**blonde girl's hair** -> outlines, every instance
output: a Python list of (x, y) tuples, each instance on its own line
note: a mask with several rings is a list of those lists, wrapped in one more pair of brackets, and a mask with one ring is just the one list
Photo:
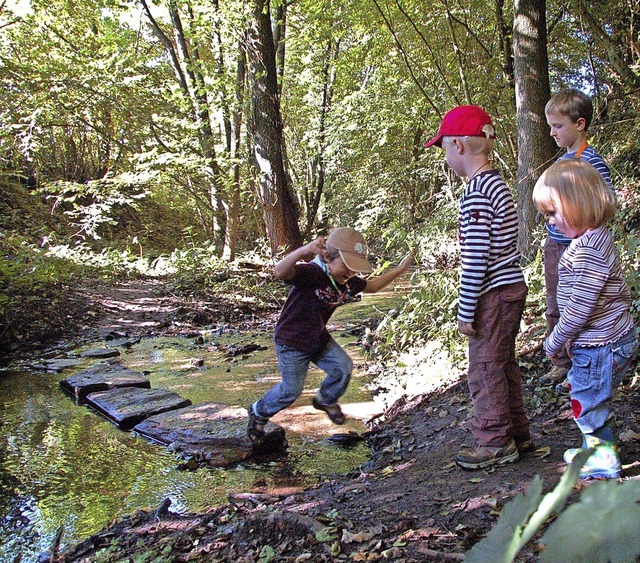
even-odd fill
[(591, 164), (579, 158), (567, 158), (558, 161), (548, 168), (537, 181), (533, 191), (533, 201), (540, 212), (559, 212), (563, 217), (569, 226), (578, 231), (585, 231), (590, 228), (597, 228), (605, 224), (614, 217), (616, 210), (616, 204), (613, 194), (600, 174)]

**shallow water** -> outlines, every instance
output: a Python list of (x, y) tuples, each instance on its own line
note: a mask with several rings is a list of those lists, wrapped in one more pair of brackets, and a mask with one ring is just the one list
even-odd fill
[[(285, 428), (289, 444), (288, 454), (265, 464), (245, 463), (230, 469), (201, 468), (195, 471), (180, 471), (180, 460), (163, 447), (119, 429), (84, 406), (77, 406), (61, 389), (58, 381), (97, 362), (89, 359), (85, 365), (56, 374), (10, 369), (0, 373), (0, 561), (36, 561), (39, 552), (49, 549), (60, 526), (64, 526), (61, 547), (81, 541), (113, 521), (139, 509), (154, 510), (167, 497), (171, 499), (171, 512), (202, 511), (225, 502), (228, 494), (248, 491), (282, 493), (303, 489), (332, 474), (350, 472), (366, 461), (370, 453), (364, 443), (345, 449), (326, 440), (334, 433), (367, 430), (363, 422), (381, 410), (367, 392), (360, 347), (350, 345), (356, 337), (343, 335), (373, 313), (373, 308), (390, 309), (384, 299), (370, 300), (337, 311), (334, 337), (349, 351), (357, 365), (350, 388), (342, 402), (349, 421), (342, 427), (333, 426), (323, 414), (310, 407), (310, 401), (322, 378), (322, 372), (311, 369), (303, 396), (291, 407), (271, 419)], [(198, 404), (206, 401), (246, 406), (279, 380), (270, 333), (204, 335), (205, 343), (197, 346), (191, 338), (147, 338), (121, 354), (120, 360), (131, 369), (148, 372), (152, 387), (165, 387)], [(243, 356), (225, 357), (229, 345), (243, 346), (254, 343), (267, 348)], [(192, 367), (194, 359), (203, 359), (204, 367)], [(97, 343), (75, 352), (105, 344)]]

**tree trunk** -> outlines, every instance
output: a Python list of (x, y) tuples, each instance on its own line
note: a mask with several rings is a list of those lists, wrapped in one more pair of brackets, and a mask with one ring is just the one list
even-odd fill
[[(146, 0), (140, 0), (143, 10), (147, 17), (155, 34), (164, 46), (179, 85), (186, 99), (191, 101), (191, 117), (197, 125), (198, 139), (202, 154), (209, 164), (212, 178), (209, 188), (209, 204), (211, 225), (218, 254), (221, 255), (224, 247), (226, 226), (226, 216), (225, 203), (222, 197), (223, 190), (222, 171), (219, 166), (215, 149), (218, 139), (213, 133), (205, 80), (200, 70), (201, 64), (197, 43), (195, 40), (191, 51), (183, 26), (177, 3), (173, 0), (167, 1), (167, 8), (171, 21), (174, 34), (174, 41), (167, 36), (153, 16)], [(189, 16), (193, 17), (193, 13), (189, 11)]]
[(241, 131), (243, 118), (244, 96), (246, 81), (246, 41), (240, 41), (238, 47), (236, 74), (235, 103), (232, 113), (231, 130), (229, 150), (232, 162), (232, 177), (231, 194), (229, 198), (229, 205), (225, 246), (223, 256), (229, 260), (234, 260), (236, 255), (238, 228), (238, 221), (240, 212), (241, 168), (240, 160), (241, 140)]
[(518, 140), (517, 194), (519, 222), (519, 247), (525, 258), (531, 258), (534, 253), (532, 234), (535, 224), (536, 210), (532, 200), (533, 187), (539, 176), (552, 160), (556, 150), (546, 122), (544, 108), (550, 96), (545, 9), (546, 11), (546, 0), (514, 0), (514, 66), (516, 97)]
[(283, 127), (281, 116), (278, 89), (275, 52), (268, 0), (253, 0), (253, 25), (250, 31), (249, 46), (249, 57), (252, 69), (252, 117), (250, 125), (253, 140), (255, 160), (259, 176), (258, 181), (259, 199), (263, 207), (267, 236), (274, 256), (282, 250), (289, 252), (303, 243), (297, 219), (298, 215), (298, 207), (285, 173)]

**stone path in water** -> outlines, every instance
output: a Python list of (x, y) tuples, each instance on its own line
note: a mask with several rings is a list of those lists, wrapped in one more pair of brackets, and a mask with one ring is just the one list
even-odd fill
[(89, 368), (71, 375), (60, 382), (62, 389), (71, 396), (78, 405), (85, 405), (106, 418), (124, 431), (132, 431), (148, 439), (163, 445), (187, 460), (189, 468), (196, 468), (201, 464), (218, 467), (224, 467), (243, 461), (257, 454), (286, 450), (287, 444), (284, 430), (281, 426), (271, 423), (267, 425), (265, 438), (258, 447), (250, 441), (246, 435), (247, 412), (244, 408), (215, 403), (192, 405), (191, 401), (174, 392), (161, 388), (151, 389), (150, 380), (142, 373), (128, 369), (116, 359), (120, 354), (116, 348), (100, 348), (82, 353), (84, 357), (97, 358), (102, 360)]

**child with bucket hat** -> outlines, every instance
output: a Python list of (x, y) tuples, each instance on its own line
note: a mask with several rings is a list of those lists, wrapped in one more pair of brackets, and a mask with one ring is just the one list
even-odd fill
[(275, 345), (281, 380), (248, 408), (249, 417), (247, 435), (254, 442), (260, 442), (265, 434), (264, 428), (270, 418), (290, 405), (301, 395), (309, 366), (312, 362), (325, 372), (326, 376), (312, 402), (314, 408), (325, 412), (334, 424), (343, 424), (346, 419), (337, 401), (345, 393), (349, 383), (353, 366), (352, 360), (344, 350), (331, 336), (326, 327), (328, 321), (337, 307), (359, 293), (376, 293), (408, 270), (413, 262), (412, 255), (407, 255), (398, 266), (376, 277), (366, 279), (356, 274), (372, 272), (373, 268), (368, 259), (368, 247), (364, 238), (356, 229), (341, 227), (332, 231), (326, 240), (322, 236), (293, 251), (276, 264), (274, 271), (275, 277), (292, 286), (275, 329)]

